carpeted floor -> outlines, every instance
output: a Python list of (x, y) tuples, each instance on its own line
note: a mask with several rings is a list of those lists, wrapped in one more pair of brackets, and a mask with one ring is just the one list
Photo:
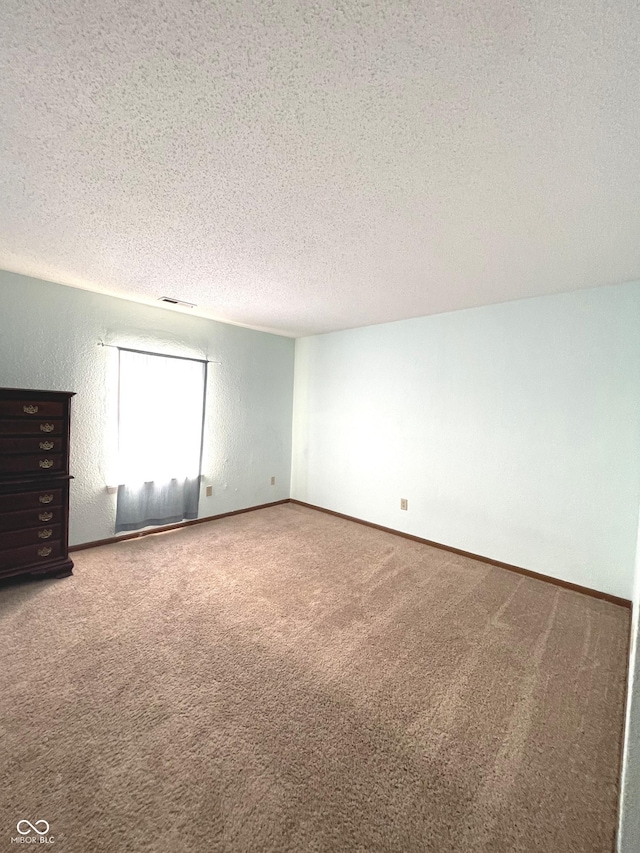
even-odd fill
[(76, 553), (73, 578), (8, 585), (0, 589), (1, 709), (0, 850), (12, 849), (18, 820), (47, 820), (57, 851), (205, 851), (286, 853), (360, 851), (488, 853), (609, 853), (613, 845), (629, 612), (623, 608), (302, 507), (283, 505), (168, 533)]

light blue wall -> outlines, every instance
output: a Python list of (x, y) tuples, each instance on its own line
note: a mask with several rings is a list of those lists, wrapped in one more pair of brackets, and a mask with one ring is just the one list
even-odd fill
[[(115, 496), (106, 493), (113, 426), (110, 417), (113, 411), (109, 378), (114, 350), (97, 346), (100, 340), (154, 351), (212, 359), (221, 365), (210, 365), (203, 465), (204, 478), (199, 515), (203, 517), (289, 497), (290, 479), (294, 340), (268, 334), (0, 271), (0, 386), (77, 391), (72, 404), (71, 470), (75, 477), (71, 487), (70, 543), (75, 544), (114, 536)], [(213, 497), (204, 498), (204, 485), (213, 484)], [(270, 486), (270, 476), (276, 476), (276, 486)]]
[[(452, 546), (623, 597), (631, 598), (639, 500), (640, 444), (640, 283), (526, 300), (300, 339), (296, 343), (292, 497)], [(409, 512), (399, 510), (401, 497), (409, 500)]]

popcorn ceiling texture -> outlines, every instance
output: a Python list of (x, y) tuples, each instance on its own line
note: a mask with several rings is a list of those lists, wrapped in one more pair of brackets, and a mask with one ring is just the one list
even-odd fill
[(38, 277), (147, 300), (169, 295), (196, 303), (201, 314), (292, 334), (307, 334), (640, 278), (640, 148), (637, 131), (640, 100), (640, 5), (623, 0), (537, 0), (533, 2), (326, 2), (112, 2), (5, 0), (0, 11), (2, 204), (0, 215), (0, 266)]
[[(0, 386), (73, 391), (71, 429), (71, 468), (70, 543), (75, 544), (113, 537), (116, 497), (106, 492), (117, 433), (114, 402), (116, 385), (110, 381), (116, 350), (98, 345), (98, 341), (221, 362), (209, 365), (200, 518), (289, 497), (290, 482), (294, 341), (285, 338), (168, 311), (36, 280), (0, 271)], [(213, 496), (205, 497), (205, 485), (213, 485)], [(270, 486), (271, 476), (276, 476), (276, 485)]]

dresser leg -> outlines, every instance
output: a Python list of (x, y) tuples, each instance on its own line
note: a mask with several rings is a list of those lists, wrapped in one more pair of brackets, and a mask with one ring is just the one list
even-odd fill
[(50, 577), (60, 578), (59, 579), (71, 576), (74, 564), (71, 559), (67, 558), (64, 563), (56, 568), (56, 570), (51, 572)]
[(68, 567), (70, 568), (61, 569), (51, 573), (50, 577), (58, 579), (66, 578), (67, 577), (72, 576), (73, 572), (72, 567)]

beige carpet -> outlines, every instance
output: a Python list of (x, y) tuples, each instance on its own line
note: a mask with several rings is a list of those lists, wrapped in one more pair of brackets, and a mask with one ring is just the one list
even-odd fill
[(0, 589), (1, 711), (0, 850), (19, 849), (10, 840), (20, 819), (48, 821), (57, 851), (267, 851), (273, 853), (332, 851), (595, 853), (612, 851), (629, 614), (626, 609), (304, 508), (284, 505), (176, 531), (77, 553), (73, 578), (8, 585)]

